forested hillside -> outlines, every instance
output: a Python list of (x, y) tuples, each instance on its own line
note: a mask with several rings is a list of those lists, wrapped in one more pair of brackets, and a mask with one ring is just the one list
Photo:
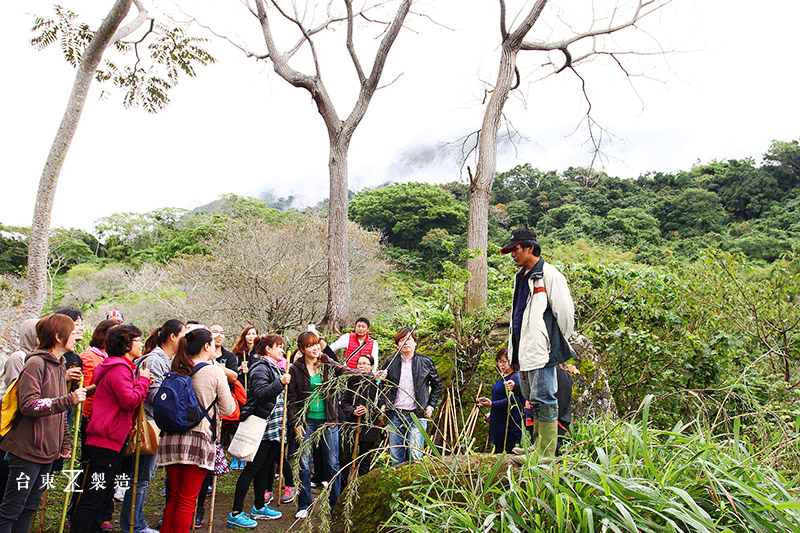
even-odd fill
[[(800, 144), (775, 141), (760, 163), (750, 160), (717, 161), (672, 174), (652, 172), (631, 181), (588, 170), (540, 171), (527, 164), (497, 175), (491, 199), (489, 310), (476, 316), (462, 310), (467, 208), (467, 187), (463, 184), (400, 183), (355, 193), (350, 204), (351, 232), (350, 260), (354, 290), (353, 314), (382, 317), (376, 330), (389, 338), (393, 327), (405, 323), (409, 307), (421, 307), (425, 315), (421, 330), (438, 353), (456, 352), (452, 378), (465, 387), (485, 362), (481, 357), (499, 341), (489, 339), (489, 330), (508, 316), (512, 262), (498, 250), (511, 228), (524, 225), (537, 230), (547, 259), (561, 264), (576, 300), (578, 329), (594, 342), (608, 366), (609, 382), (620, 413), (635, 410), (647, 393), (668, 396), (658, 407), (656, 419), (673, 420), (686, 414), (686, 403), (671, 394), (688, 389), (706, 391), (712, 400), (727, 387), (744, 387), (761, 405), (776, 401), (787, 407), (798, 398), (798, 312), (795, 305), (800, 286), (795, 250), (800, 242)], [(229, 195), (191, 212), (168, 207), (147, 213), (118, 213), (97, 220), (93, 231), (55, 229), (51, 242), (48, 308), (66, 306), (82, 308), (92, 323), (112, 307), (120, 307), (147, 328), (172, 315), (221, 322), (233, 330), (254, 322), (267, 331), (292, 332), (321, 319), (325, 305), (325, 205), (284, 212), (257, 199)], [(18, 304), (26, 250), (26, 228), (3, 228), (1, 261), (5, 311)], [(278, 198), (276, 206), (285, 208), (287, 202)]]
[[(763, 160), (717, 161), (672, 174), (656, 172), (625, 180), (589, 170), (542, 171), (526, 164), (497, 175), (491, 197), (488, 307), (480, 312), (465, 311), (465, 240), (468, 189), (464, 184), (399, 183), (354, 193), (350, 206), (349, 250), (354, 316), (369, 316), (383, 353), (391, 352), (396, 329), (418, 322), (419, 350), (432, 356), (450, 394), (464, 402), (464, 412), (480, 387), (497, 379), (492, 356), (505, 342), (515, 264), (498, 250), (514, 227), (529, 226), (538, 232), (544, 256), (565, 274), (575, 303), (577, 329), (596, 355), (575, 359), (580, 373), (572, 399), (586, 418), (577, 418), (569, 450), (573, 461), (558, 482), (533, 469), (523, 469), (506, 481), (492, 461), (477, 485), (437, 482), (440, 472), (423, 467), (414, 476), (418, 506), (396, 507), (368, 518), (406, 526), (430, 521), (413, 510), (424, 507), (448, 523), (501, 522), (518, 520), (513, 501), (500, 512), (493, 507), (511, 482), (516, 494), (531, 487), (541, 499), (545, 522), (579, 524), (597, 522), (586, 508), (603, 515), (604, 524), (660, 524), (665, 513), (700, 530), (748, 530), (771, 531), (775, 522), (790, 530), (800, 521), (795, 514), (797, 473), (800, 466), (800, 269), (800, 144), (775, 141)], [(258, 199), (228, 195), (193, 211), (165, 207), (148, 213), (119, 213), (98, 219), (93, 230), (56, 229), (51, 238), (48, 311), (60, 307), (80, 307), (90, 328), (114, 308), (147, 331), (171, 316), (221, 324), (234, 335), (249, 323), (263, 332), (278, 332), (290, 338), (324, 316), (326, 303), (326, 203), (296, 211), (282, 198), (271, 205)], [(0, 236), (0, 310), (8, 328), (21, 301), (28, 229), (3, 227)], [(583, 400), (608, 390), (610, 409), (581, 411)], [(437, 506), (438, 500), (469, 501), (481, 493), (486, 504), (459, 510)], [(471, 441), (458, 445), (479, 452), (487, 427), (479, 425)], [(472, 466), (456, 463), (452, 475), (472, 479)], [(725, 487), (733, 513), (712, 494)], [(751, 514), (736, 513), (768, 498), (774, 499)], [(391, 476), (373, 490), (399, 487)], [(431, 438), (441, 439), (441, 430), (430, 428)], [(553, 511), (563, 500), (566, 511)]]

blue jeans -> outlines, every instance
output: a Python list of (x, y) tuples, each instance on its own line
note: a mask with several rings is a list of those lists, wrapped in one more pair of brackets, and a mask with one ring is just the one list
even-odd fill
[(519, 371), (522, 396), (531, 403), (532, 417), (546, 423), (558, 422), (558, 402), (556, 395), (558, 387), (556, 365), (535, 370)]
[[(316, 445), (323, 449), (323, 456), (330, 478), (329, 493), (329, 499), (331, 510), (335, 507), (340, 492), (339, 459), (339, 437), (337, 425), (326, 426), (326, 421), (308, 418), (306, 422), (305, 434), (302, 441), (306, 442), (319, 429), (322, 433)], [(310, 508), (312, 504), (311, 485), (312, 446), (305, 448), (300, 458), (300, 473), (301, 488), (298, 501), (298, 511)]]
[[(397, 466), (403, 463), (420, 459), (422, 456), (424, 448), (424, 439), (420, 430), (414, 421), (411, 413), (407, 413), (400, 411), (392, 411), (389, 415), (389, 423), (387, 427), (389, 440), (389, 449), (392, 466)], [(420, 418), (420, 424), (424, 430), (427, 426), (427, 420)]]
[[(157, 454), (151, 455), (140, 455), (139, 472), (136, 487), (136, 494), (134, 524), (134, 533), (140, 533), (148, 527), (143, 513), (143, 509), (146, 499), (148, 487), (156, 472)], [(131, 487), (125, 494), (120, 515), (120, 526), (123, 532), (130, 532), (130, 522), (131, 500), (133, 491)], [(132, 477), (133, 472), (129, 473)]]

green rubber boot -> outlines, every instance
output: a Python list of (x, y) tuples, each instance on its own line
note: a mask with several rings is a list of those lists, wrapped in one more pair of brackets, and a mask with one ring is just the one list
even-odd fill
[(536, 450), (540, 459), (540, 463), (545, 462), (549, 462), (554, 459), (558, 435), (558, 426), (557, 422), (540, 422), (538, 427), (539, 437), (536, 442)]
[[(537, 449), (534, 447), (539, 436), (539, 420), (534, 418), (533, 432), (530, 438), (530, 442), (526, 444), (527, 435), (523, 434), (522, 439), (520, 446), (513, 448), (512, 452), (517, 455), (525, 455), (527, 447), (531, 446), (533, 450)], [(522, 430), (525, 432), (526, 430)]]

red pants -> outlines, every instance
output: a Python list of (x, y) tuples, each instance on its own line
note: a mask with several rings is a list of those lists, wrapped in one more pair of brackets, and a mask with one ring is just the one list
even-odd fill
[(198, 495), (208, 471), (195, 465), (170, 465), (165, 467), (168, 478), (170, 491), (168, 501), (164, 512), (161, 533), (189, 533), (193, 526), (192, 521)]

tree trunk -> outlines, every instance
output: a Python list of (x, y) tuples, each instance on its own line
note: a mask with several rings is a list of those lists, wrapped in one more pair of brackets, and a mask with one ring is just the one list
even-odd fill
[(51, 216), (58, 179), (68, 150), (75, 133), (85, 102), (89, 88), (104, 51), (111, 41), (115, 33), (130, 10), (132, 0), (117, 0), (84, 52), (76, 76), (68, 104), (45, 164), (39, 185), (29, 241), (27, 288), (21, 307), (22, 318), (39, 317), (45, 302), (47, 290), (47, 259)]
[(349, 280), (347, 214), (348, 216), (348, 175), (347, 158), (349, 147), (350, 136), (340, 131), (334, 132), (330, 130), (330, 152), (329, 156), (330, 190), (328, 232), (328, 299), (325, 322), (338, 332), (343, 328), (347, 321), (351, 302), (351, 294)]
[(474, 311), (486, 307), (488, 292), (488, 268), (487, 261), (489, 201), (497, 164), (497, 138), (503, 107), (507, 99), (514, 80), (515, 61), (517, 50), (508, 45), (507, 39), (503, 44), (497, 81), (486, 109), (480, 135), (476, 174), (470, 185), (467, 238), (467, 248), (471, 250), (481, 250), (480, 255), (467, 261), (467, 268), (471, 275), (467, 283), (465, 305), (467, 311)]

